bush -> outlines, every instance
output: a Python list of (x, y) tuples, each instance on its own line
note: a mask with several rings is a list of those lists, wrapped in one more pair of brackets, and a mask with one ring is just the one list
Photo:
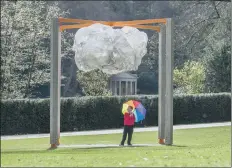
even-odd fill
[[(130, 99), (141, 101), (147, 110), (147, 113), (145, 123), (148, 126), (156, 126), (158, 123), (158, 96), (135, 96), (131, 97), (93, 97), (71, 98), (61, 98), (61, 131), (75, 131), (114, 128), (119, 128), (123, 126), (123, 116), (121, 113), (121, 107), (124, 102)], [(49, 99), (36, 99), (32, 100), (13, 100), (1, 101), (1, 131), (2, 135), (22, 134), (33, 133), (49, 133), (50, 124)], [(230, 121), (231, 113), (231, 101), (230, 103), (231, 95), (228, 93), (222, 93), (218, 94), (185, 95), (174, 96), (173, 124), (183, 124), (196, 123), (211, 122)]]
[(186, 94), (196, 94), (203, 93), (204, 89), (205, 76), (204, 67), (202, 63), (194, 61), (187, 61), (186, 63), (185, 61), (184, 67), (181, 69), (175, 68), (174, 70), (174, 74), (173, 78), (174, 82), (178, 89), (185, 93)]
[(137, 83), (138, 81), (138, 86), (139, 94), (149, 94), (149, 95), (153, 94), (157, 94), (158, 92), (158, 80), (155, 74), (156, 73), (150, 72), (144, 72), (140, 73), (139, 77)]
[(218, 52), (209, 54), (205, 61), (206, 71), (206, 83), (205, 81), (206, 87), (206, 91), (209, 92), (217, 93), (222, 92), (230, 92), (231, 90), (231, 49), (230, 45), (223, 45), (219, 50)]
[(108, 86), (109, 76), (105, 73), (98, 69), (97, 70), (93, 70), (88, 72), (78, 71), (77, 74), (77, 79), (80, 83), (80, 84), (83, 89), (84, 94), (87, 96), (109, 96), (113, 94), (109, 91)]

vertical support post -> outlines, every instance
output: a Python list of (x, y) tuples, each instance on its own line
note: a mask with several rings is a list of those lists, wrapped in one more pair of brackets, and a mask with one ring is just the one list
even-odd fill
[(166, 102), (165, 121), (165, 144), (168, 145), (172, 145), (173, 143), (173, 32), (173, 20), (170, 18), (167, 19), (166, 28)]
[(158, 91), (159, 95), (158, 100), (158, 136), (159, 144), (164, 144), (165, 134), (165, 111), (166, 97), (165, 99), (166, 93), (166, 59), (165, 48), (166, 44), (165, 42), (166, 34), (165, 27), (166, 26), (162, 25), (159, 27), (161, 28), (159, 34), (159, 82)]
[(61, 72), (61, 34), (59, 30), (59, 22), (58, 18), (54, 18), (52, 21), (51, 32), (51, 72), (50, 93), (50, 140), (51, 148), (55, 148), (60, 142), (59, 143), (60, 135), (60, 88), (61, 78), (60, 80)]

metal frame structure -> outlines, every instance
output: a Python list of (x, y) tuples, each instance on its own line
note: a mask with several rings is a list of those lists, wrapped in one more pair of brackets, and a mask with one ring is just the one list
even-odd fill
[[(74, 29), (86, 27), (91, 25), (95, 23), (99, 23), (110, 26), (115, 27), (131, 26), (140, 29), (145, 29), (157, 31), (159, 34), (159, 82), (158, 123), (159, 130), (158, 134), (159, 144), (172, 145), (173, 143), (173, 22), (171, 18), (159, 19), (138, 20), (128, 21), (117, 21), (113, 22), (101, 21), (85, 20), (79, 19), (57, 18), (52, 19), (51, 34), (51, 72), (50, 95), (50, 140), (51, 148), (56, 148), (60, 143), (60, 107), (61, 73), (61, 31), (68, 29)], [(151, 24), (156, 24), (162, 24), (158, 26), (148, 25)]]

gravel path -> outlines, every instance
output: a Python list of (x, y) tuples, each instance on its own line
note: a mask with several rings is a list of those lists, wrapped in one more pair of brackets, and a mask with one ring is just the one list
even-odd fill
[[(70, 136), (89, 135), (94, 135), (109, 134), (122, 133), (123, 129), (110, 129), (106, 130), (102, 130), (88, 131), (70, 132), (63, 132), (61, 133), (61, 137), (64, 136)], [(174, 130), (183, 129), (203, 128), (212, 127), (227, 126), (231, 126), (231, 122), (224, 122), (222, 123), (215, 123), (199, 124), (181, 125), (176, 125), (174, 126)], [(41, 138), (48, 137), (51, 135), (49, 134), (28, 134), (26, 135), (15, 135), (5, 136), (1, 136), (1, 140), (22, 139), (33, 138)], [(141, 132), (154, 131), (158, 131), (158, 127), (147, 127), (143, 128), (136, 128), (135, 127), (134, 132)], [(142, 146), (150, 145), (152, 144), (141, 144)], [(100, 146), (100, 144), (97, 145)], [(137, 145), (139, 145), (138, 143)], [(64, 145), (63, 147), (65, 147)]]

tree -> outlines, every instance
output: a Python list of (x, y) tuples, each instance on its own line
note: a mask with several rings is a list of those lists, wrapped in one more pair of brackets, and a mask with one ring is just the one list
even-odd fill
[[(50, 80), (50, 33), (51, 19), (54, 17), (63, 16), (68, 12), (62, 12), (58, 6), (58, 3), (48, 3), (44, 1), (1, 1), (1, 52), (2, 50), (1, 59), (1, 66), (2, 84), (1, 89), (3, 98), (23, 98), (30, 97), (33, 87), (38, 84), (48, 83)], [(65, 51), (68, 47), (64, 45), (62, 50)], [(68, 34), (63, 32), (62, 36), (66, 36)], [(67, 44), (63, 39), (62, 43)]]
[(138, 80), (137, 83), (138, 81), (138, 86), (139, 94), (157, 94), (158, 92), (158, 79), (154, 72), (142, 72), (139, 76)]
[(176, 57), (184, 59), (184, 63), (187, 60), (197, 60), (202, 59), (206, 54), (202, 51), (207, 47), (211, 47), (211, 44), (212, 38), (223, 40), (230, 41), (230, 24), (231, 16), (230, 14), (231, 10), (229, 2), (204, 1), (191, 1), (179, 2), (170, 2), (170, 6), (174, 9), (175, 13), (174, 22), (175, 20), (175, 47)]
[(107, 96), (111, 95), (111, 93), (108, 88), (108, 78), (109, 78), (107, 74), (103, 73), (101, 70), (97, 69), (98, 70), (95, 70), (87, 72), (78, 71), (77, 74), (77, 79), (80, 83), (80, 84), (83, 89), (84, 94), (87, 96)]
[(205, 62), (206, 68), (206, 91), (209, 92), (230, 92), (231, 88), (231, 61), (230, 46), (226, 45), (223, 45), (218, 52), (209, 54)]
[(188, 94), (192, 94), (203, 93), (204, 91), (205, 73), (204, 67), (203, 64), (200, 63), (195, 61), (189, 61), (185, 63), (184, 64), (183, 68), (179, 69), (175, 68), (174, 71), (174, 75), (173, 77), (174, 83), (176, 86), (178, 91), (179, 90), (181, 89), (183, 93)]

